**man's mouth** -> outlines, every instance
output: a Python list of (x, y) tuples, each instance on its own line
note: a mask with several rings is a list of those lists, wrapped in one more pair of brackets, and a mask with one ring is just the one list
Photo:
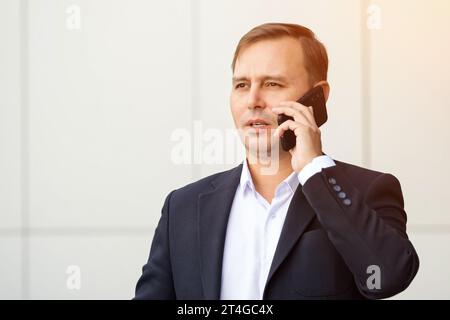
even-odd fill
[(246, 123), (246, 127), (247, 126), (254, 128), (262, 129), (265, 128), (269, 128), (271, 127), (270, 123), (262, 119), (251, 119)]

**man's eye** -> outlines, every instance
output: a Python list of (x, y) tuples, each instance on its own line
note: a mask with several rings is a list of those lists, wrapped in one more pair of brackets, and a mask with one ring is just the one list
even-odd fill
[(238, 83), (235, 87), (236, 89), (245, 87), (245, 83)]
[(267, 85), (270, 86), (281, 86), (277, 83), (273, 82), (268, 82)]

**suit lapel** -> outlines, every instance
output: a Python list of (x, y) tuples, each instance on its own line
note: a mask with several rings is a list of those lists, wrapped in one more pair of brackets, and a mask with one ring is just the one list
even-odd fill
[(315, 216), (313, 209), (309, 204), (303, 193), (301, 184), (299, 184), (289, 206), (285, 221), (280, 236), (274, 256), (268, 276), (263, 296), (263, 299), (266, 293), (267, 286), (272, 277), (291, 250), (297, 241), (305, 231), (312, 220)]
[(222, 263), (227, 225), (232, 203), (239, 183), (242, 169), (242, 164), (231, 170), (228, 174), (224, 174), (220, 176), (215, 180), (211, 182), (213, 189), (205, 193), (201, 193), (198, 197), (198, 236), (200, 251), (200, 260), (201, 274), (204, 298), (214, 300), (220, 298), (220, 294)]

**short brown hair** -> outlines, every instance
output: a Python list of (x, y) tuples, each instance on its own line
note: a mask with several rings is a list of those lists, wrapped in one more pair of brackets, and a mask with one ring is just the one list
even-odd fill
[(305, 59), (305, 68), (308, 73), (309, 82), (312, 84), (321, 80), (327, 80), (328, 58), (325, 46), (319, 41), (311, 30), (303, 26), (295, 24), (279, 23), (267, 23), (258, 26), (252, 29), (241, 38), (236, 48), (231, 67), (233, 72), (234, 72), (236, 61), (241, 50), (261, 40), (274, 39), (285, 37), (291, 37), (299, 40), (302, 47)]

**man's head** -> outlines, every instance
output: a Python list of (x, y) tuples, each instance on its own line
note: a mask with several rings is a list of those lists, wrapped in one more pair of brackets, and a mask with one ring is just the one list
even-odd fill
[[(267, 143), (265, 147), (268, 154), (276, 141), (271, 138), (270, 132), (277, 127), (277, 115), (270, 110), (282, 101), (296, 101), (312, 87), (318, 85), (322, 85), (327, 100), (329, 92), (329, 87), (327, 80), (328, 59), (325, 47), (316, 38), (312, 31), (300, 25), (276, 23), (269, 23), (255, 27), (242, 37), (236, 48), (232, 64), (233, 78), (230, 104), (233, 117), (236, 126), (246, 138), (244, 143), (248, 152), (250, 140), (265, 137)], [(257, 130), (257, 125), (248, 125), (255, 119), (260, 119), (268, 125)]]

